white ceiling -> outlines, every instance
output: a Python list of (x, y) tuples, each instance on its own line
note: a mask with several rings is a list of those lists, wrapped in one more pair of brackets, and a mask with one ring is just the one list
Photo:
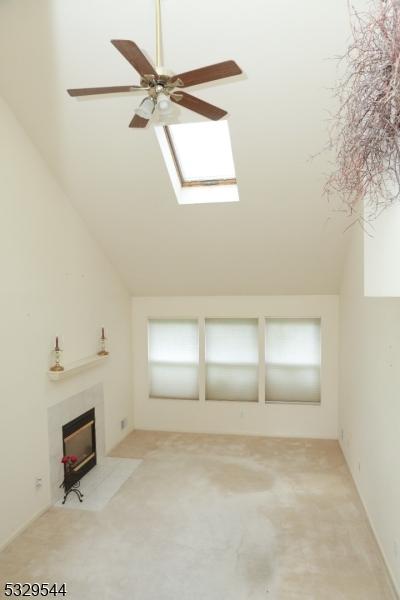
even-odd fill
[[(65, 93), (66, 88), (139, 83), (137, 74), (109, 42), (113, 38), (130, 38), (154, 57), (154, 0), (0, 0), (0, 93), (5, 97), (116, 267), (135, 295), (291, 294), (330, 293), (338, 292), (343, 257), (346, 249), (345, 220), (332, 210), (321, 193), (325, 174), (331, 169), (328, 153), (309, 159), (327, 144), (327, 113), (334, 108), (331, 91), (338, 69), (332, 57), (343, 52), (348, 40), (347, 0), (196, 0), (163, 0), (165, 62), (175, 73), (233, 58), (244, 69), (245, 79), (188, 90), (228, 111), (241, 202), (232, 204), (178, 206), (153, 130), (138, 131), (127, 128), (139, 99), (133, 95), (76, 101)], [(180, 121), (196, 120), (194, 114), (181, 108)]]

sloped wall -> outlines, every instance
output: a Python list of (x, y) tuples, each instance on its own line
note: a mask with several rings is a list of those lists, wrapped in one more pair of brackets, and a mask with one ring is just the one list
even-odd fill
[[(0, 482), (0, 547), (37, 514), (47, 507), (49, 499), (48, 407), (99, 382), (103, 383), (105, 399), (106, 445), (110, 449), (132, 427), (131, 366), (131, 305), (130, 294), (76, 213), (4, 101), (0, 100), (0, 274)], [(98, 339), (103, 325), (109, 337), (110, 358), (107, 362), (62, 382), (50, 382), (47, 376), (55, 335), (59, 335), (64, 352), (65, 363), (93, 354), (98, 350)], [(121, 432), (120, 421), (128, 417), (128, 428)], [(35, 488), (35, 477), (43, 478), (43, 487)]]

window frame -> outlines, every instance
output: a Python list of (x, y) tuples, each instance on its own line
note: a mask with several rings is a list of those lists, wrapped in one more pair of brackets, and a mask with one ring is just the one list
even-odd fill
[(180, 184), (182, 188), (193, 187), (203, 187), (225, 185), (237, 185), (237, 178), (214, 179), (186, 180), (183, 176), (182, 169), (180, 165), (178, 155), (174, 143), (173, 138), (168, 125), (164, 125), (163, 129), (167, 143), (175, 168)]
[[(324, 357), (325, 353), (324, 344), (324, 326), (325, 318), (322, 314), (300, 315), (293, 314), (287, 315), (276, 314), (267, 316), (261, 313), (250, 315), (241, 313), (228, 316), (218, 314), (209, 314), (199, 313), (195, 316), (191, 315), (170, 315), (165, 316), (153, 315), (145, 315), (147, 356), (146, 360), (147, 382), (147, 400), (152, 401), (171, 401), (175, 402), (188, 401), (200, 402), (200, 404), (223, 405), (232, 405), (236, 404), (258, 406), (290, 405), (297, 406), (322, 407), (324, 400)], [(283, 400), (273, 401), (266, 399), (266, 342), (267, 336), (266, 325), (267, 319), (306, 319), (318, 319), (320, 323), (320, 396), (319, 401), (287, 401)], [(205, 325), (207, 319), (225, 319), (229, 320), (256, 319), (258, 323), (258, 330), (259, 340), (258, 351), (259, 361), (257, 366), (258, 370), (258, 401), (238, 400), (210, 400), (206, 398), (206, 336)], [(149, 346), (149, 329), (148, 325), (151, 320), (183, 320), (196, 321), (198, 329), (198, 398), (179, 398), (150, 396), (150, 364), (148, 352)]]
[[(204, 316), (204, 329), (203, 333), (204, 337), (204, 342), (203, 355), (200, 357), (204, 364), (204, 379), (203, 383), (204, 387), (204, 398), (206, 403), (225, 403), (234, 404), (239, 403), (255, 405), (260, 403), (260, 376), (262, 364), (262, 360), (260, 344), (260, 324), (261, 320), (259, 316), (230, 316), (228, 317)], [(250, 400), (231, 398), (216, 399), (207, 397), (207, 366), (215, 364), (207, 361), (207, 321), (255, 321), (257, 329), (257, 352), (258, 360), (255, 364), (257, 372), (257, 398), (254, 400)]]
[[(199, 402), (201, 399), (201, 365), (202, 361), (201, 348), (201, 337), (200, 320), (198, 316), (162, 316), (146, 316), (146, 330), (147, 352), (146, 364), (147, 378), (147, 395), (149, 400), (163, 401), (192, 402)], [(153, 395), (151, 393), (151, 362), (149, 353), (150, 351), (150, 321), (193, 321), (197, 323), (197, 397), (180, 397)]]
[[(264, 322), (264, 356), (263, 360), (264, 364), (263, 366), (264, 370), (264, 380), (263, 384), (264, 390), (264, 396), (263, 401), (265, 405), (283, 405), (306, 406), (315, 406), (319, 407), (322, 406), (323, 386), (322, 376), (323, 358), (323, 319), (322, 315), (314, 316), (309, 315), (307, 316), (280, 316), (276, 315), (272, 316), (270, 315), (263, 318)], [(275, 319), (280, 320), (319, 320), (320, 328), (320, 356), (319, 371), (320, 375), (319, 392), (319, 401), (303, 401), (295, 400), (297, 401), (283, 400), (268, 400), (266, 387), (267, 371), (267, 321)]]

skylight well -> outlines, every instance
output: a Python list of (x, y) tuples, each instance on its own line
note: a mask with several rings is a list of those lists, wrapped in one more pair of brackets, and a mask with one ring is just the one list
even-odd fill
[(224, 121), (200, 122), (170, 125), (156, 128), (157, 136), (178, 202), (183, 204), (227, 202), (234, 202), (239, 200), (228, 122)]

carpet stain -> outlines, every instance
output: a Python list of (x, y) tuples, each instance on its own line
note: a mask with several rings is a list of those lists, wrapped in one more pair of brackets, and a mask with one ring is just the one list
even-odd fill
[(103, 510), (98, 513), (52, 508), (37, 520), (0, 554), (0, 581), (54, 581), (67, 583), (69, 600), (395, 600), (382, 559), (337, 443), (332, 441), (272, 439), (259, 437), (202, 435), (137, 431), (130, 435), (112, 452), (114, 456), (144, 458), (142, 463)]

